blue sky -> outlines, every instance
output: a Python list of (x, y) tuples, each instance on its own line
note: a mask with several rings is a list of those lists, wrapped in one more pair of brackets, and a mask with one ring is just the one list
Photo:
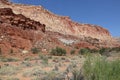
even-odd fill
[(99, 25), (109, 30), (113, 37), (114, 36), (120, 36), (120, 0), (10, 0), (17, 3), (31, 4), (34, 5), (41, 5), (45, 8), (54, 13), (57, 14), (65, 16), (70, 16), (70, 18), (74, 21), (81, 23), (87, 23)]

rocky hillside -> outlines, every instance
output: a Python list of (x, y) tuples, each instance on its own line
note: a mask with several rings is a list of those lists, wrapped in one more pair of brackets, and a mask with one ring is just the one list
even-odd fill
[(114, 39), (113, 39), (108, 31), (108, 30), (96, 25), (84, 24), (80, 24), (72, 21), (69, 17), (59, 16), (52, 13), (40, 6), (35, 6), (19, 4), (12, 3), (7, 0), (0, 0), (0, 50), (4, 51), (4, 53), (9, 53), (11, 49), (12, 51), (13, 49), (16, 53), (18, 52), (20, 53), (25, 50), (30, 51), (32, 47), (33, 48), (38, 48), (42, 51), (48, 53), (49, 53), (50, 50), (55, 47), (58, 46), (62, 47), (66, 49), (69, 54), (71, 49), (77, 48), (78, 50), (81, 48), (86, 48), (97, 49), (103, 47), (116, 47), (120, 46), (118, 42)]
[(61, 33), (66, 35), (70, 35), (78, 37), (89, 37), (96, 38), (102, 40), (109, 40), (111, 39), (111, 35), (110, 35), (109, 31), (101, 27), (96, 25), (86, 24), (82, 24), (74, 22), (68, 17), (64, 16), (60, 16), (52, 13), (49, 11), (45, 9), (41, 6), (24, 5), (22, 4), (8, 3), (8, 1), (6, 0), (6, 2), (2, 0), (1, 1), (1, 3), (0, 7), (8, 7), (12, 9), (13, 9), (13, 11), (17, 14), (22, 14), (27, 17), (36, 21), (42, 22), (41, 23), (46, 25), (46, 30), (48, 31), (52, 31)]
[(35, 48), (36, 47), (42, 50), (43, 49), (50, 49), (54, 46), (61, 45), (59, 41), (57, 40), (55, 36), (53, 37), (48, 34), (49, 33), (45, 31), (45, 25), (40, 23), (40, 22), (35, 21), (30, 19), (31, 18), (27, 18), (21, 14), (14, 14), (12, 10), (13, 9), (7, 8), (0, 8), (0, 49), (6, 53), (10, 53), (9, 52), (11, 49), (17, 52), (21, 51), (22, 50), (31, 50), (31, 48)]
[(45, 31), (45, 25), (30, 19), (20, 14), (14, 14), (10, 8), (1, 8), (0, 11), (0, 48), (5, 49), (2, 51), (6, 51), (12, 49), (12, 48), (16, 49), (20, 48), (18, 49), (30, 49), (32, 47), (35, 40), (34, 37), (36, 37), (39, 41), (43, 35)]

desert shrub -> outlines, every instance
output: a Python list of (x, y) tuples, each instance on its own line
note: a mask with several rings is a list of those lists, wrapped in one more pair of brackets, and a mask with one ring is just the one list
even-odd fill
[(75, 54), (75, 50), (74, 49), (70, 51), (71, 56), (73, 54)]
[(39, 55), (39, 57), (42, 61), (42, 64), (47, 65), (48, 65), (48, 56), (43, 55)]
[(115, 49), (119, 52), (120, 51), (120, 47), (118, 47)]
[(31, 57), (28, 57), (24, 58), (24, 61), (28, 61), (32, 60)]
[(105, 52), (105, 48), (101, 48), (99, 51), (99, 52), (101, 55)]
[(66, 50), (62, 48), (58, 47), (57, 47), (53, 49), (52, 49), (50, 53), (53, 55), (57, 56), (61, 56), (66, 55)]
[[(41, 68), (32, 68), (34, 69), (24, 71), (22, 76), (25, 77), (33, 77), (46, 75), (46, 72), (45, 71), (40, 69)], [(39, 80), (41, 80), (40, 78)]]
[(119, 52), (120, 51), (120, 47), (114, 47), (116, 48), (112, 48), (111, 51), (115, 51)]
[(110, 54), (110, 48), (101, 48), (99, 51), (100, 54), (106, 56), (110, 56), (109, 52)]
[(73, 79), (74, 80), (84, 80), (84, 78), (82, 74), (81, 70), (75, 69), (72, 71)]
[(96, 57), (90, 57), (92, 58), (89, 57), (85, 62), (83, 66), (83, 71), (84, 79), (87, 80), (120, 80), (120, 75), (119, 77), (120, 73), (120, 60), (110, 61), (112, 62), (107, 61), (104, 57), (98, 57), (94, 58)]
[(31, 50), (33, 54), (37, 54), (41, 51), (37, 48), (35, 47), (31, 49)]
[[(48, 78), (49, 76), (49, 80), (54, 80), (56, 76), (56, 73), (54, 71), (50, 71), (47, 75)], [(47, 78), (47, 80), (48, 80), (48, 79)]]
[(33, 65), (28, 61), (24, 61), (20, 64), (24, 67), (31, 67)]
[(83, 55), (86, 54), (90, 53), (90, 50), (86, 48), (81, 49), (79, 50), (79, 54)]
[(98, 53), (100, 51), (96, 49), (91, 49), (90, 52), (93, 53)]
[(15, 58), (14, 58), (8, 58), (7, 57), (6, 62), (15, 62), (19, 60)]
[(51, 71), (47, 73), (46, 72), (45, 76), (40, 77), (42, 76), (38, 76), (31, 80), (65, 80), (65, 75), (62, 74), (64, 73), (60, 73), (55, 71)]

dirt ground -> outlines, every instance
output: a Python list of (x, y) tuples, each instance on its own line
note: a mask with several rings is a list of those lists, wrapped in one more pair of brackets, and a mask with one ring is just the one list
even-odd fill
[[(73, 71), (80, 71), (83, 65), (86, 58), (86, 56), (84, 55), (80, 55), (76, 54), (72, 55), (60, 56), (44, 55), (46, 54), (32, 55), (32, 54), (28, 56), (27, 57), (25, 53), (23, 56), (23, 58), (19, 56), (19, 59), (16, 55), (15, 57), (11, 56), (8, 57), (0, 56), (0, 80), (73, 80)], [(120, 52), (118, 53), (116, 53), (112, 52), (111, 56), (107, 57), (107, 59), (111, 61), (111, 60), (120, 59)], [(96, 54), (93, 55), (96, 56), (100, 56), (102, 55)]]
[[(0, 64), (0, 80), (51, 80), (56, 77), (57, 78), (62, 78), (59, 80), (64, 80), (62, 79), (68, 80), (68, 76), (70, 78), (72, 78), (72, 71), (75, 69), (80, 69), (82, 66), (85, 59), (83, 59), (85, 58), (79, 55), (71, 56), (73, 55), (69, 56), (54, 56), (44, 55), (40, 55), (38, 56), (30, 57), (26, 58), (23, 60), (18, 60), (18, 61), (13, 59), (13, 61), (7, 61), (3, 59), (1, 59)], [(48, 78), (50, 79), (45, 79)]]

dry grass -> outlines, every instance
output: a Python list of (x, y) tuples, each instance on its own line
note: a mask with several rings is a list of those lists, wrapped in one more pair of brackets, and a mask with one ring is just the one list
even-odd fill
[[(86, 58), (87, 57), (85, 57), (81, 55), (76, 55), (72, 56), (74, 55), (68, 56), (52, 56), (46, 55), (48, 56), (42, 55), (37, 56), (39, 57), (33, 58), (29, 58), (22, 60), (24, 61), (3, 62), (2, 63), (3, 65), (1, 66), (0, 71), (0, 79), (3, 80), (52, 80), (56, 79), (61, 80), (65, 80), (63, 79), (67, 80), (71, 79), (72, 80), (79, 80), (79, 79), (83, 80), (83, 74), (80, 70), (82, 67)], [(88, 67), (88, 70), (92, 70), (93, 69), (89, 69), (94, 67)], [(5, 65), (5, 64), (9, 64), (10, 65)], [(104, 64), (103, 62), (100, 64)], [(88, 64), (87, 64), (88, 66), (90, 65)], [(106, 67), (105, 69), (107, 70)], [(97, 61), (96, 59), (95, 61)], [(15, 64), (16, 63), (18, 64)]]
[[(39, 57), (35, 59), (30, 58), (30, 59), (28, 58), (23, 61), (17, 61), (19, 62), (14, 61), (18, 64), (15, 64), (13, 60), (13, 62), (7, 62), (9, 64), (8, 66), (4, 66), (4, 65), (0, 68), (0, 77), (6, 77), (6, 80), (9, 78), (9, 80), (14, 79), (12, 80), (16, 79), (21, 80), (21, 79), (28, 80), (43, 80), (41, 79), (48, 80), (59, 79), (58, 78), (61, 80), (67, 76), (71, 77), (73, 76), (69, 75), (68, 74), (72, 74), (71, 73), (73, 69), (73, 68), (77, 67), (81, 67), (84, 61), (84, 58), (80, 58), (82, 57), (75, 55), (77, 56), (49, 56), (39, 55)], [(69, 73), (67, 71), (68, 67), (69, 69)], [(6, 64), (6, 62), (3, 62), (1, 63)], [(18, 78), (14, 78), (15, 75)], [(12, 77), (9, 77), (10, 76)], [(49, 76), (49, 79), (48, 78)]]

